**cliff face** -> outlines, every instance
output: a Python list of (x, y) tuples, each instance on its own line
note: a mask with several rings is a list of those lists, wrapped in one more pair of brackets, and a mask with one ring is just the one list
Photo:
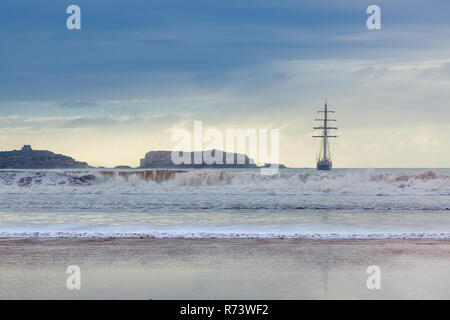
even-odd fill
[[(257, 167), (253, 160), (247, 156), (242, 154), (223, 152), (222, 163), (207, 164), (205, 161), (204, 154), (210, 154), (213, 158), (219, 150), (210, 150), (202, 152), (185, 152), (191, 160), (187, 163), (177, 165), (172, 162), (171, 151), (151, 151), (145, 154), (144, 158), (140, 160), (140, 167), (143, 168), (257, 168)], [(194, 157), (196, 156), (202, 159), (202, 164), (194, 164)], [(234, 159), (233, 163), (229, 164), (226, 162), (227, 157)], [(242, 164), (238, 164), (238, 156), (242, 157), (244, 160)], [(181, 158), (182, 153), (181, 150), (179, 153)]]
[(73, 168), (84, 168), (88, 167), (88, 163), (77, 161), (70, 157), (43, 150), (32, 150), (31, 146), (25, 144), (21, 150), (6, 151), (0, 152), (0, 168), (4, 169), (8, 168), (15, 169), (28, 169)]

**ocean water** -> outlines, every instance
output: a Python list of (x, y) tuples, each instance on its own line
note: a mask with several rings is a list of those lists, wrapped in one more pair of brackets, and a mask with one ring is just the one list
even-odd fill
[(313, 169), (282, 169), (278, 175), (263, 177), (258, 169), (230, 170), (201, 169), (183, 172), (112, 170), (0, 170), (0, 237), (108, 237), (183, 238), (338, 238), (450, 238), (450, 169), (335, 169), (329, 172), (317, 171)]

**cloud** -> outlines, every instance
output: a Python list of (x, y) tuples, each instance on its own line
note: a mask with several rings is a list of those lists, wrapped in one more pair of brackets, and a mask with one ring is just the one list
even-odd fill
[(118, 120), (111, 117), (99, 117), (95, 118), (89, 117), (78, 117), (75, 119), (69, 120), (62, 124), (62, 127), (69, 128), (78, 128), (91, 127), (95, 127), (100, 128), (98, 127), (112, 126), (116, 125), (118, 122)]
[(64, 102), (59, 105), (60, 108), (81, 108), (94, 107), (96, 104), (93, 102), (85, 101), (79, 100), (81, 101), (74, 101)]
[[(377, 165), (389, 165), (395, 159), (420, 159), (425, 167), (433, 156), (444, 163), (450, 156), (435, 149), (435, 128), (445, 125), (450, 117), (450, 81), (448, 9), (450, 2), (441, 0), (431, 5), (419, 0), (381, 1), (383, 31), (367, 31), (365, 25), (367, 3), (347, 0), (337, 1), (256, 0), (242, 1), (177, 0), (171, 1), (95, 1), (79, 0), (83, 19), (81, 32), (71, 32), (64, 28), (65, 5), (59, 2), (29, 3), (24, 13), (22, 3), (14, 0), (3, 0), (0, 5), (0, 68), (0, 124), (2, 145), (32, 140), (37, 144), (65, 147), (67, 141), (79, 145), (80, 155), (89, 146), (94, 163), (103, 161), (95, 151), (100, 143), (105, 149), (104, 155), (112, 157), (107, 148), (134, 148), (134, 158), (144, 150), (170, 147), (170, 129), (180, 126), (189, 128), (194, 120), (203, 120), (205, 126), (222, 128), (281, 128), (284, 161), (289, 165), (302, 166), (309, 164), (309, 154), (315, 154), (314, 143), (309, 137), (316, 110), (326, 98), (335, 106), (342, 134), (339, 166), (366, 164), (365, 155), (351, 150), (365, 147), (371, 150)], [(408, 148), (396, 149), (407, 137), (416, 137)], [(439, 139), (440, 150), (450, 150), (448, 139)], [(430, 144), (429, 158), (421, 157), (419, 151)], [(399, 126), (405, 126), (401, 134), (393, 134)]]
[(448, 48), (448, 1), (438, 1), (432, 6), (422, 1), (381, 1), (383, 30), (372, 32), (365, 29), (366, 3), (351, 1), (282, 1), (267, 0), (249, 1), (215, 1), (195, 0), (186, 2), (181, 0), (144, 2), (140, 1), (78, 1), (82, 11), (82, 31), (76, 32), (68, 31), (64, 25), (65, 6), (59, 2), (27, 3), (27, 12), (33, 12), (33, 20), (23, 10), (23, 2), (4, 0), (0, 5), (9, 8), (0, 11), (2, 26), (0, 34), (2, 73), (0, 77), (0, 101), (16, 101), (20, 99), (31, 101), (45, 100), (66, 101), (60, 107), (70, 109), (92, 107), (88, 101), (107, 100), (147, 99), (176, 94), (197, 85), (214, 90), (229, 84), (233, 79), (228, 78), (228, 73), (283, 60), (344, 59), (402, 57), (430, 53)]

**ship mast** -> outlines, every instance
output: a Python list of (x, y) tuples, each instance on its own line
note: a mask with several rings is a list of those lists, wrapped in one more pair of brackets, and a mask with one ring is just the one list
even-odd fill
[(322, 130), (322, 135), (318, 135), (312, 136), (318, 138), (322, 138), (323, 148), (323, 155), (319, 156), (318, 163), (327, 164), (329, 163), (331, 169), (331, 159), (329, 159), (328, 155), (329, 149), (328, 142), (328, 138), (333, 138), (338, 136), (334, 135), (330, 135), (328, 134), (328, 130), (338, 129), (336, 128), (338, 127), (332, 127), (328, 126), (328, 122), (331, 121), (336, 121), (336, 119), (330, 119), (328, 116), (329, 113), (334, 113), (334, 111), (328, 109), (327, 101), (326, 101), (324, 106), (324, 110), (323, 111), (321, 110), (317, 112), (319, 113), (323, 113), (323, 119), (315, 119), (315, 121), (323, 121), (323, 125), (318, 127), (314, 127), (313, 129), (318, 129)]

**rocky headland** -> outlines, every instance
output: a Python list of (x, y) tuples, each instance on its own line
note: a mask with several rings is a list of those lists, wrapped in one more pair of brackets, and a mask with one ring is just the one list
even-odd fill
[(33, 150), (30, 145), (24, 145), (21, 150), (4, 151), (0, 152), (0, 169), (45, 169), (68, 168), (87, 168), (90, 166), (85, 162), (80, 162), (68, 156), (53, 153), (53, 152), (45, 150)]

